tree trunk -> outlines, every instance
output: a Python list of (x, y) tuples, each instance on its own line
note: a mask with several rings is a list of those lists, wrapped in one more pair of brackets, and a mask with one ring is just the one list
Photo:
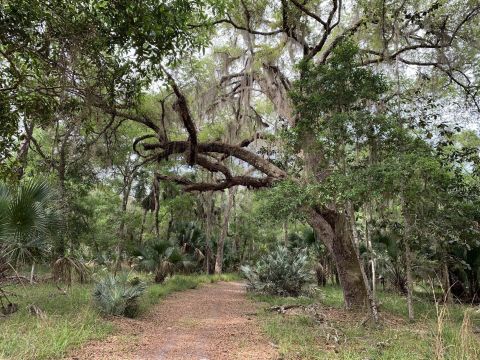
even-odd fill
[(223, 224), (217, 246), (217, 254), (215, 264), (215, 274), (221, 274), (223, 269), (224, 244), (227, 234), (231, 210), (233, 206), (233, 199), (235, 190), (232, 188), (230, 188), (227, 202), (224, 215), (224, 219)]
[(34, 282), (34, 278), (35, 266), (35, 262), (32, 262), (30, 277), (30, 284), (33, 284)]
[[(160, 210), (159, 203), (160, 196), (159, 191), (160, 191), (159, 184), (157, 177), (154, 177), (153, 185), (154, 203), (155, 224), (155, 233), (157, 238), (159, 238), (160, 234), (159, 227), (159, 208)], [(170, 234), (168, 232), (167, 236), (167, 240), (169, 240), (169, 236)]]
[[(58, 174), (59, 185), (60, 193), (60, 205), (62, 213), (65, 215), (68, 213), (69, 208), (66, 191), (66, 172), (65, 149), (66, 145), (61, 147), (59, 163), (57, 168)], [(59, 242), (57, 245), (57, 258), (64, 256), (66, 252), (65, 238), (69, 231), (68, 226), (68, 221), (65, 221), (66, 228), (64, 233), (60, 234), (59, 238)]]
[(367, 288), (362, 275), (361, 264), (354, 245), (352, 238), (351, 228), (348, 224), (348, 220), (345, 214), (329, 211), (324, 216), (311, 208), (309, 219), (309, 223), (314, 229), (318, 238), (324, 243), (334, 260), (336, 267), (339, 281), (343, 291), (345, 307), (347, 309), (356, 309), (365, 308), (368, 303), (368, 297)]
[(28, 123), (25, 119), (24, 123), (25, 131), (24, 139), (22, 145), (21, 145), (17, 154), (17, 158), (18, 166), (16, 170), (17, 180), (21, 180), (24, 174), (24, 171), (27, 165), (29, 147), (33, 136), (34, 122), (33, 120), (30, 126), (28, 126)]
[(449, 273), (447, 261), (445, 259), (443, 262), (443, 268), (444, 290), (444, 300), (447, 304), (451, 302), (451, 286)]
[(414, 320), (413, 295), (413, 282), (411, 264), (410, 237), (411, 239), (411, 226), (412, 226), (406, 202), (403, 196), (401, 197), (402, 203), (402, 209), (404, 220), (404, 256), (405, 264), (407, 295), (407, 300), (408, 316), (410, 321)]
[(212, 225), (213, 226), (212, 222), (213, 208), (213, 192), (207, 192), (205, 196), (205, 201), (206, 203), (204, 208), (206, 220), (205, 227), (205, 234), (206, 238), (205, 241), (206, 253), (205, 270), (208, 275), (211, 269), (212, 252), (211, 249)]
[(375, 275), (374, 266), (372, 269), (372, 287), (369, 286), (368, 278), (359, 253), (358, 246), (359, 242), (358, 233), (356, 226), (354, 209), (351, 203), (347, 203), (347, 208), (345, 213), (347, 217), (347, 221), (350, 226), (353, 238), (351, 240), (358, 260), (360, 264), (360, 268), (362, 275), (363, 280), (367, 294), (368, 302), (370, 310), (371, 315), (374, 322), (377, 323), (379, 319), (378, 310), (375, 294), (374, 287), (375, 289)]
[(368, 294), (362, 273), (362, 265), (355, 249), (349, 224), (344, 214), (337, 214), (335, 224), (335, 237), (332, 248), (334, 257), (341, 286), (343, 290), (345, 302), (346, 309), (364, 308), (367, 306)]
[(116, 249), (116, 253), (115, 273), (121, 269), (121, 255), (124, 247), (124, 243), (126, 239), (125, 228), (125, 222), (128, 205), (128, 201), (130, 196), (131, 189), (133, 181), (133, 174), (130, 176), (124, 176), (124, 188), (122, 192), (122, 202), (121, 215), (121, 219), (119, 227), (119, 233), (117, 245)]
[(370, 229), (369, 225), (371, 219), (370, 210), (365, 205), (365, 238), (368, 251), (369, 255), (369, 260), (367, 264), (367, 269), (370, 263), (371, 277), (371, 288), (372, 296), (375, 297), (376, 287), (376, 277), (375, 260), (373, 254), (373, 250), (371, 238), (370, 233)]
[(140, 246), (143, 245), (143, 235), (145, 230), (146, 216), (147, 218), (148, 209), (145, 209), (143, 214), (141, 227), (139, 239), (139, 244)]
[(413, 296), (413, 283), (411, 265), (411, 257), (409, 241), (407, 239), (405, 242), (405, 264), (406, 268), (407, 288), (407, 299), (408, 315), (410, 321), (414, 320)]

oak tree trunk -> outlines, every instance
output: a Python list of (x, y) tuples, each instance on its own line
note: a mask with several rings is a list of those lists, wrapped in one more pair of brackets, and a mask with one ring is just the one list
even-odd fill
[(351, 228), (348, 224), (347, 216), (341, 213), (330, 211), (325, 216), (312, 209), (310, 212), (309, 221), (310, 225), (314, 228), (318, 238), (323, 242), (329, 251), (335, 263), (339, 280), (344, 296), (345, 307), (348, 309), (357, 309), (366, 308), (368, 301), (368, 297), (367, 288), (362, 275), (361, 264), (354, 245), (352, 238)]
[(335, 260), (340, 283), (344, 295), (345, 307), (348, 309), (356, 309), (367, 307), (368, 297), (367, 290), (362, 273), (362, 265), (358, 257), (352, 238), (351, 230), (345, 215), (341, 214), (337, 214), (335, 224), (335, 236), (332, 247), (332, 254)]

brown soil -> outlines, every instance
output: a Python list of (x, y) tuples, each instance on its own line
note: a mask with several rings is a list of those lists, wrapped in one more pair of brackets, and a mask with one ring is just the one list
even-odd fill
[(114, 319), (118, 329), (115, 335), (101, 341), (89, 343), (70, 357), (70, 359), (106, 359), (111, 360), (124, 359), (193, 360), (238, 359), (266, 360), (278, 358), (274, 348), (261, 332), (255, 316), (256, 305), (245, 297), (245, 285), (237, 282), (223, 282), (203, 286), (197, 289), (173, 294), (154, 307), (146, 316), (138, 319)]

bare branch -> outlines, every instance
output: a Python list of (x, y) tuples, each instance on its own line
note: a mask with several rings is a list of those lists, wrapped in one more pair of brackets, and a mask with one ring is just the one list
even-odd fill
[(459, 32), (463, 25), (469, 21), (474, 17), (480, 14), (480, 5), (477, 5), (469, 12), (467, 14), (462, 20), (456, 27), (452, 34), (450, 41), (450, 44), (453, 44), (452, 43), (458, 32)]
[(189, 137), (190, 148), (189, 150), (190, 154), (188, 162), (190, 166), (196, 163), (195, 162), (197, 151), (197, 130), (194, 122), (191, 116), (187, 101), (185, 97), (179, 88), (172, 76), (164, 69), (163, 69), (176, 96), (177, 100), (173, 106), (174, 110), (179, 114), (188, 133)]
[(270, 36), (279, 34), (283, 32), (283, 29), (279, 29), (271, 31), (260, 31), (251, 29), (237, 24), (229, 17), (228, 19), (224, 19), (218, 20), (212, 23), (214, 25), (224, 23), (230, 24), (231, 25), (235, 28), (239, 30), (243, 30), (248, 32), (249, 33), (257, 35)]
[(257, 188), (268, 187), (272, 185), (275, 179), (270, 177), (258, 178), (250, 176), (238, 176), (216, 183), (208, 183), (204, 182), (196, 183), (185, 177), (174, 175), (166, 175), (156, 173), (156, 178), (160, 180), (171, 181), (183, 186), (183, 190), (186, 192), (200, 191), (198, 192), (213, 191), (218, 191), (240, 185), (252, 188)]
[(232, 175), (229, 169), (224, 165), (219, 162), (213, 163), (215, 162), (210, 161), (206, 156), (198, 154), (197, 157), (197, 161), (196, 163), (206, 169), (212, 172), (222, 172), (226, 179), (228, 179), (232, 178)]
[(114, 107), (112, 107), (100, 102), (97, 102), (93, 105), (104, 111), (104, 112), (113, 116), (117, 116), (136, 122), (140, 123), (148, 127), (158, 134), (160, 133), (160, 128), (151, 120), (148, 117), (130, 113), (122, 111), (120, 111)]
[[(297, 0), (288, 0), (292, 3), (300, 10), (304, 13), (310, 17), (314, 19), (321, 24), (322, 24), (325, 29), (327, 29), (327, 22), (326, 22), (320, 18), (320, 16), (309, 10), (306, 6), (302, 4)], [(332, 1), (336, 4), (336, 0)]]
[[(331, 41), (327, 48), (323, 52), (320, 59), (319, 58), (319, 63), (324, 63), (328, 57), (338, 44), (344, 39), (348, 36), (353, 35), (362, 25), (366, 23), (366, 19), (360, 19), (352, 25), (344, 30), (344, 31)], [(327, 38), (323, 42), (322, 41), (316, 46), (312, 50), (305, 59), (307, 61), (313, 58), (316, 54), (322, 50)], [(326, 33), (328, 38), (329, 33)]]
[[(209, 143), (199, 143), (197, 147), (199, 153), (219, 153), (234, 157), (247, 163), (268, 176), (275, 178), (283, 178), (287, 175), (284, 171), (262, 157), (244, 148), (238, 146), (220, 142), (211, 142)], [(186, 152), (189, 146), (189, 143), (185, 141), (173, 141), (163, 144), (159, 143), (155, 144), (144, 144), (144, 149), (147, 150), (163, 149), (163, 153), (159, 154), (157, 158), (160, 160), (165, 158), (172, 154), (180, 154)]]

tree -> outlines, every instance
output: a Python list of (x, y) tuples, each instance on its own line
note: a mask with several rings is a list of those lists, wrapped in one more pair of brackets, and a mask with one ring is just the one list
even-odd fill
[[(226, 69), (237, 69), (234, 65), (243, 61), (247, 66), (237, 65), (243, 70), (223, 74), (219, 81), (225, 91), (225, 98), (236, 100), (235, 119), (246, 118), (245, 114), (254, 114), (255, 109), (251, 106), (252, 92), (258, 87), (274, 106), (277, 114), (284, 119), (284, 125), (295, 130), (300, 123), (287, 96), (291, 82), (278, 65), (280, 58), (277, 54), (283, 55), (289, 46), (294, 47), (292, 59), (302, 59), (305, 63), (313, 60), (318, 64), (329, 64), (336, 48), (348, 37), (353, 36), (362, 40), (361, 57), (354, 66), (363, 66), (392, 61), (434, 69), (455, 83), (461, 89), (470, 91), (468, 98), (474, 103), (471, 85), (465, 86), (465, 82), (458, 81), (457, 74), (438, 60), (437, 54), (441, 53), (444, 60), (452, 57), (451, 48), (467, 46), (463, 35), (471, 26), (480, 9), (476, 5), (460, 8), (458, 4), (440, 6), (427, 2), (418, 6), (409, 3), (380, 7), (369, 2), (360, 4), (350, 12), (344, 13), (341, 2), (333, 1), (326, 10), (327, 16), (322, 18), (319, 10), (322, 5), (316, 1), (307, 5), (291, 0), (273, 4), (242, 2), (241, 6), (227, 8), (226, 16), (216, 21), (217, 24), (224, 24), (243, 31), (245, 35), (245, 56), (232, 57)], [(186, 191), (201, 191), (220, 190), (239, 185), (255, 188), (270, 186), (275, 182), (289, 176), (273, 159), (266, 159), (255, 149), (247, 149), (255, 140), (266, 136), (260, 133), (235, 144), (221, 141), (199, 142), (196, 125), (186, 97), (171, 75), (166, 74), (177, 99), (175, 107), (188, 135), (188, 140), (174, 141), (162, 139), (156, 143), (144, 143), (143, 148), (156, 154), (157, 159), (161, 160), (176, 155), (183, 155), (186, 163), (223, 175), (223, 179), (212, 183), (198, 182), (176, 175), (158, 174), (158, 179), (174, 181), (182, 185)], [(347, 307), (363, 307), (367, 302), (367, 290), (361, 275), (361, 265), (357, 259), (355, 247), (348, 240), (352, 235), (348, 220), (352, 216), (339, 209), (331, 211), (314, 204), (305, 208), (308, 220), (322, 239), (331, 239), (326, 243), (336, 254), (337, 267), (346, 270), (343, 274), (351, 274), (342, 281)], [(308, 133), (300, 142), (299, 155), (304, 157), (306, 167), (318, 159), (312, 139)], [(233, 158), (247, 164), (264, 177), (232, 172), (225, 160)], [(256, 51), (253, 45), (257, 39), (266, 39), (264, 43), (265, 55)], [(455, 9), (455, 15), (445, 23), (440, 22), (443, 12)], [(316, 175), (318, 183), (322, 183), (329, 169), (320, 169)], [(430, 30), (426, 34), (418, 24), (429, 24)], [(269, 42), (283, 36), (288, 41)], [(406, 55), (425, 58), (421, 60), (413, 60)], [(301, 71), (295, 72), (301, 80), (304, 76)], [(368, 13), (372, 21), (361, 15)], [(397, 21), (400, 13), (405, 15)]]

